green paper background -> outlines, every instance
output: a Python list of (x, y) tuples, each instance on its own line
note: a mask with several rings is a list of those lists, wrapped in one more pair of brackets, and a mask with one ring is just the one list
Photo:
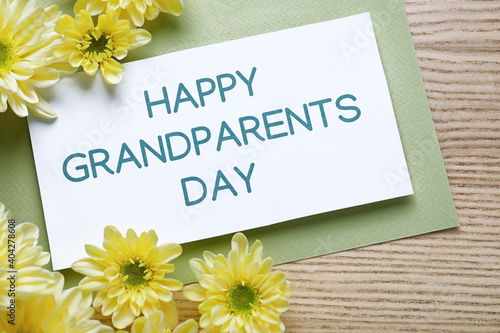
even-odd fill
[[(445, 171), (402, 0), (185, 0), (185, 12), (179, 18), (163, 14), (153, 22), (147, 22), (144, 27), (154, 35), (151, 43), (130, 53), (126, 60), (130, 61), (186, 49), (348, 16), (370, 11), (377, 40), (392, 99), (415, 195), (299, 219), (245, 232), (251, 242), (258, 238), (264, 242), (265, 255), (272, 256), (276, 264), (282, 263), (458, 226), (458, 220)], [(26, 119), (18, 118), (9, 110), (0, 116), (0, 199), (18, 222), (31, 221), (40, 227), (39, 243), (49, 250), (42, 208)], [(173, 262), (177, 267), (173, 275), (184, 282), (192, 282), (194, 278), (187, 265), (190, 258), (201, 257), (203, 249), (225, 254), (229, 250), (231, 234), (206, 240), (183, 244), (184, 254)], [(40, 5), (59, 5), (64, 12), (71, 14), (73, 0), (39, 0)], [(75, 285), (82, 276), (65, 269), (66, 287)], [(101, 237), (103, 230), (95, 230), (97, 236)]]

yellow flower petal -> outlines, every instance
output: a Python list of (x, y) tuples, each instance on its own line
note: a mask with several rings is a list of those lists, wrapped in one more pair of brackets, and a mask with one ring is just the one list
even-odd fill
[[(42, 22), (36, 22), (25, 28), (19, 35), (20, 36), (13, 36), (13, 38), (15, 38), (17, 45), (21, 44), (22, 45), (36, 43), (37, 40), (41, 37), (44, 32), (45, 24)], [(43, 8), (40, 8), (42, 11), (43, 12)]]
[(215, 325), (219, 326), (221, 325), (230, 319), (231, 315), (231, 313), (228, 308), (225, 307), (221, 305), (216, 305), (212, 310), (212, 321)]
[(239, 271), (240, 265), (239, 254), (236, 250), (232, 249), (228, 254), (227, 261), (227, 266), (230, 273), (232, 277), (238, 279), (239, 277)]
[(34, 9), (34, 1), (31, 1), (31, 3), (27, 3), (27, 5), (24, 9), (24, 13), (22, 15), (15, 23), (12, 29), (13, 33), (12, 37), (14, 41), (19, 42), (19, 44), (24, 44), (28, 41), (30, 41), (33, 34), (40, 34), (39, 29), (41, 28), (40, 23), (43, 24), (43, 20), (45, 12), (45, 9), (41, 7)]
[(117, 301), (117, 298), (110, 298), (108, 297), (107, 299), (106, 297), (102, 303), (102, 313), (104, 316), (108, 316), (112, 314), (118, 309), (119, 305)]
[(103, 272), (106, 268), (107, 267), (105, 264), (98, 260), (87, 258), (89, 259), (85, 259), (79, 260), (72, 264), (71, 268), (77, 272), (84, 275), (91, 277), (95, 277), (102, 276)]
[(108, 2), (99, 0), (94, 1), (84, 0), (77, 0), (74, 7), (74, 12), (77, 13), (81, 11), (82, 10), (87, 10), (93, 16), (101, 14), (106, 8)]
[(117, 328), (119, 329), (123, 329), (129, 325), (134, 321), (135, 317), (130, 306), (127, 303), (127, 305), (119, 307), (117, 311), (113, 313), (112, 320), (113, 325)]
[(147, 31), (143, 29), (135, 29), (130, 32), (128, 39), (130, 44), (130, 50), (134, 49), (147, 44), (151, 41), (151, 34)]
[(183, 9), (182, 1), (180, 0), (155, 0), (159, 7), (162, 11), (170, 14), (178, 16), (182, 13)]
[[(165, 277), (163, 266), (173, 270), (173, 266), (165, 261), (175, 258), (181, 251), (180, 245), (169, 244), (157, 246), (158, 237), (154, 231), (144, 232), (138, 237), (135, 231), (129, 229), (125, 238), (114, 226), (109, 226), (104, 229), (104, 251), (94, 246), (86, 246), (87, 253), (93, 257), (80, 260), (73, 265), (75, 270), (87, 275), (79, 284), (82, 289), (98, 291), (94, 300), (94, 306), (102, 306), (102, 315), (112, 315), (112, 320), (116, 328), (122, 329), (133, 322), (135, 318), (142, 314), (147, 318), (156, 311), (161, 310), (164, 314), (166, 323), (173, 329), (177, 323), (177, 310), (172, 295), (172, 290), (179, 290), (182, 286), (181, 282)], [(163, 249), (164, 255), (160, 255), (160, 248)]]
[(231, 248), (239, 254), (239, 258), (241, 259), (244, 255), (248, 253), (248, 241), (245, 236), (241, 233), (238, 233), (233, 236), (231, 243)]
[(210, 274), (211, 272), (203, 261), (199, 259), (195, 258), (189, 260), (189, 266), (192, 271), (197, 278), (198, 278), (204, 274)]
[(1, 0), (0, 3), (0, 29), (3, 29), (5, 26), (5, 24), (8, 20), (10, 8), (8, 0)]
[(15, 78), (10, 74), (8, 73), (4, 73), (0, 72), (0, 87), (2, 87), (10, 91), (11, 92), (17, 92), (18, 87), (17, 86), (17, 82)]
[(113, 59), (109, 59), (108, 61), (101, 64), (101, 72), (106, 83), (111, 84), (117, 84), (121, 82), (122, 76), (121, 72), (123, 72), (124, 68), (120, 63)]
[(272, 271), (272, 258), (262, 259), (263, 247), (261, 241), (256, 241), (250, 248), (247, 239), (243, 234), (239, 233), (232, 238), (231, 249), (226, 257), (221, 254), (215, 255), (209, 252), (204, 253), (205, 262), (198, 259), (192, 259), (189, 264), (193, 272), (197, 277), (198, 283), (184, 287), (185, 298), (201, 302), (198, 308), (202, 315), (200, 319), (200, 326), (204, 328), (203, 332), (283, 332), (285, 328), (280, 319), (280, 315), (289, 308), (288, 298), (292, 290), (291, 285), (280, 271)]
[(45, 8), (45, 14), (44, 21), (52, 23), (57, 21), (61, 14), (57, 5), (53, 5)]
[(134, 2), (137, 9), (140, 13), (144, 14), (146, 10), (147, 7), (145, 2), (141, 0), (137, 0)]
[(101, 290), (106, 288), (106, 286), (107, 280), (101, 277), (96, 277), (92, 278), (86, 277), (80, 281), (79, 286), (82, 290), (91, 290), (96, 291)]
[(93, 21), (91, 16), (89, 12), (85, 10), (82, 10), (75, 16), (74, 21), (74, 27), (80, 34), (84, 34), (86, 33), (94, 27)]
[(183, 285), (182, 282), (179, 281), (174, 279), (167, 278), (163, 278), (156, 281), (159, 285), (166, 289), (175, 291), (178, 290), (182, 289)]
[(158, 299), (164, 302), (168, 302), (172, 301), (173, 297), (172, 291), (160, 288), (155, 288), (155, 290), (154, 290), (156, 294)]
[(275, 309), (271, 308), (267, 308), (263, 307), (261, 310), (261, 315), (262, 319), (271, 324), (278, 324), (280, 321), (279, 316), (279, 312), (277, 311), (272, 311)]
[(48, 102), (47, 102), (40, 96), (38, 96), (38, 102), (35, 104), (29, 104), (28, 106), (31, 112), (34, 114), (44, 118), (55, 118), (57, 115)]
[(12, 95), (10, 93), (8, 99), (9, 105), (10, 105), (13, 112), (20, 117), (25, 117), (28, 115), (28, 111), (26, 103), (20, 98), (16, 95)]
[(212, 275), (208, 274), (202, 274), (198, 279), (199, 284), (206, 289), (216, 289), (217, 287), (217, 276)]
[[(19, 61), (12, 66), (11, 71), (12, 76), (17, 80), (26, 80), (30, 78), (34, 75), (34, 71), (32, 67), (31, 66), (30, 67), (28, 62), (23, 62)], [(46, 67), (41, 67), (44, 68)]]
[(0, 90), (2, 90), (0, 93), (0, 113), (3, 112), (5, 112), (7, 109), (7, 94), (6, 92), (1, 89)]
[(127, 232), (127, 241), (130, 245), (130, 247), (132, 252), (136, 252), (138, 249), (138, 238), (136, 232), (132, 229), (128, 229)]
[(82, 65), (84, 70), (87, 74), (92, 76), (96, 74), (97, 70), (99, 69), (99, 65), (95, 61), (91, 60), (83, 64)]
[[(67, 59), (72, 66), (77, 68), (81, 65), (87, 74), (94, 75), (99, 68), (105, 81), (109, 84), (118, 84), (121, 80), (124, 67), (116, 61), (124, 58), (130, 49), (136, 48), (145, 44), (151, 40), (151, 35), (143, 29), (131, 29), (130, 23), (126, 20), (119, 18), (121, 9), (115, 10), (116, 6), (108, 7), (104, 13), (99, 16), (95, 27), (91, 17), (91, 11), (97, 8), (101, 11), (104, 1), (98, 0), (79, 0), (74, 7), (78, 12), (74, 20), (64, 15), (58, 20), (56, 30), (63, 35), (63, 42), (54, 49), (54, 55), (60, 59)], [(129, 5), (124, 2), (119, 5), (128, 6), (127, 10), (131, 11), (135, 23), (143, 23), (144, 17), (141, 13), (137, 12), (136, 3)]]
[(86, 253), (90, 256), (95, 259), (105, 259), (107, 256), (105, 251), (94, 245), (86, 244), (85, 247)]
[(123, 241), (123, 237), (120, 232), (116, 227), (110, 225), (105, 227), (104, 232), (104, 237), (105, 241), (107, 241), (111, 243), (119, 244)]
[(141, 26), (144, 24), (144, 20), (145, 18), (139, 10), (134, 6), (128, 6), (127, 8), (127, 12), (130, 17), (131, 18), (133, 23), (137, 26)]
[(260, 262), (262, 261), (263, 251), (263, 246), (261, 241), (260, 240), (256, 240), (252, 246), (249, 252), (251, 255), (253, 261)]
[(189, 319), (175, 328), (173, 332), (174, 333), (197, 333), (198, 331), (198, 325), (196, 321), (192, 319)]
[(25, 103), (34, 104), (38, 102), (38, 96), (33, 86), (25, 83), (27, 82), (25, 81), (20, 81), (18, 84), (17, 96), (19, 96)]
[(77, 52), (73, 52), (70, 57), (69, 59), (69, 63), (74, 67), (78, 68), (81, 64), (84, 59), (84, 57), (82, 53)]
[(30, 80), (30, 84), (34, 86), (34, 87), (45, 88), (49, 87), (55, 84), (59, 80), (60, 76), (59, 71), (53, 68), (49, 67), (42, 67), (40, 68), (36, 68), (33, 73)]
[(272, 258), (265, 258), (267, 259), (263, 260), (257, 273), (257, 274), (261, 275), (265, 275), (269, 274), (271, 270), (273, 265)]
[[(0, 66), (0, 87), (7, 90), (9, 95), (7, 99), (12, 110), (19, 116), (26, 116), (29, 111), (45, 117), (54, 117), (55, 113), (47, 105), (45, 101), (39, 102), (40, 98), (34, 88), (53, 85), (59, 78), (57, 74), (49, 77), (46, 83), (46, 77), (35, 75), (37, 71), (42, 72), (58, 60), (53, 57), (52, 50), (59, 43), (60, 37), (55, 26), (55, 20), (59, 18), (60, 13), (54, 5), (46, 8), (37, 7), (34, 0), (30, 1), (23, 0), (7, 1), (3, 0), (0, 9), (0, 32), (2, 48), (6, 55)], [(1, 112), (5, 107), (5, 95), (3, 92), (0, 107)], [(52, 68), (52, 71), (57, 71), (57, 68)]]
[[(66, 308), (70, 313), (77, 312), (83, 299), (83, 295), (82, 291), (77, 288), (72, 288), (67, 290), (63, 291), (61, 299), (62, 299), (60, 305), (62, 308)], [(94, 312), (92, 311), (91, 315)]]
[[(199, 323), (201, 327), (208, 327), (210, 325), (211, 319), (211, 312), (204, 312), (200, 318), (200, 319)], [(219, 330), (220, 332), (220, 329)]]
[[(46, 332), (62, 332), (111, 333), (114, 331), (108, 326), (104, 326), (96, 320), (90, 319), (94, 311), (90, 306), (91, 302), (91, 294), (82, 292), (79, 288), (73, 288), (63, 291), (64, 279), (60, 273), (53, 273), (55, 278), (55, 285), (51, 293), (44, 295), (32, 295), (25, 299), (20, 299), (16, 297), (16, 314), (15, 323), (17, 328), (32, 330), (42, 329)], [(0, 320), (0, 332), (12, 332), (18, 331), (4, 320)]]
[[(16, 295), (28, 295), (33, 293), (37, 293), (47, 288), (53, 280), (52, 274), (50, 272), (46, 271), (39, 267), (27, 267), (18, 272), (16, 282), (17, 286), (16, 291), (19, 293)], [(19, 298), (23, 298), (26, 296), (22, 296)]]
[[(151, 329), (149, 324), (147, 328), (145, 327), (148, 322), (148, 318), (142, 317), (140, 317), (135, 320), (132, 326), (131, 331), (133, 333), (152, 333)], [(150, 321), (155, 319), (154, 318), (152, 314), (149, 318)]]
[[(53, 69), (59, 72), (60, 76), (63, 76), (68, 75), (74, 73), (77, 69), (72, 67), (67, 61), (53, 57), (57, 60), (53, 61), (51, 59), (51, 63), (49, 67), (48, 65), (48, 68)], [(44, 86), (39, 86), (42, 87)]]
[(204, 259), (208, 266), (214, 267), (213, 266), (213, 265), (217, 257), (215, 254), (209, 251), (204, 251), (203, 255)]
[(160, 9), (156, 7), (148, 7), (144, 15), (146, 19), (150, 21), (156, 19), (158, 16), (160, 12)]
[(281, 297), (273, 301), (272, 302), (272, 307), (280, 312), (283, 312), (289, 309), (290, 303), (289, 305), (289, 301), (284, 298)]
[(198, 307), (201, 312), (206, 312), (210, 311), (215, 307), (220, 304), (221, 304), (220, 300), (219, 300), (215, 298), (209, 298), (199, 305), (199, 307)]
[(68, 15), (62, 15), (58, 20), (55, 27), (55, 31), (59, 33), (60, 34), (64, 34), (66, 31), (71, 30), (74, 28), (74, 18)]
[(183, 292), (184, 296), (188, 299), (193, 301), (200, 302), (204, 301), (206, 299), (205, 292), (206, 291), (203, 287), (196, 283), (194, 284), (188, 285), (184, 287)]

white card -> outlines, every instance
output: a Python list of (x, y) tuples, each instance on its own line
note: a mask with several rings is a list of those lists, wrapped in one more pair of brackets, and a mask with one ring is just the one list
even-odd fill
[(116, 86), (106, 86), (99, 75), (93, 78), (81, 73), (62, 79), (47, 97), (59, 117), (51, 124), (30, 116), (29, 125), (54, 269), (68, 268), (75, 260), (85, 256), (84, 244), (101, 244), (105, 225), (114, 225), (124, 232), (130, 227), (139, 232), (154, 229), (163, 242), (183, 243), (263, 226), (321, 213), (408, 195), (413, 193), (388, 89), (369, 15), (365, 14), (178, 52), (125, 64), (124, 80)]

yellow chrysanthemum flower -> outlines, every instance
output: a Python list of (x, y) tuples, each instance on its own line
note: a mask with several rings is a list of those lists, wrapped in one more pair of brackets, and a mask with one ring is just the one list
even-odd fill
[[(167, 325), (165, 321), (163, 313), (160, 311), (156, 311), (147, 318), (145, 317), (140, 317), (136, 319), (132, 325), (131, 333), (198, 333), (198, 326), (197, 322), (192, 319), (190, 319), (179, 325), (172, 331)], [(126, 333), (128, 332), (120, 330), (116, 333)]]
[[(15, 313), (8, 317), (8, 313), (1, 313), (3, 318), (0, 321), (0, 332), (4, 333), (25, 332), (50, 333), (60, 333), (64, 332), (79, 333), (115, 333), (111, 327), (103, 325), (98, 321), (90, 319), (95, 310), (90, 306), (92, 301), (92, 292), (83, 292), (78, 288), (73, 288), (63, 291), (64, 278), (60, 273), (54, 273), (56, 278), (56, 286), (53, 293), (45, 296), (33, 296), (25, 300), (16, 300), (16, 304)], [(8, 320), (14, 320), (10, 324)]]
[(248, 240), (243, 234), (239, 233), (232, 238), (232, 249), (226, 258), (221, 254), (216, 255), (206, 250), (204, 256), (205, 261), (198, 259), (190, 259), (190, 268), (197, 277), (198, 283), (184, 287), (184, 296), (190, 300), (202, 302), (198, 307), (201, 313), (200, 326), (204, 328), (201, 333), (222, 332), (240, 333), (266, 332), (271, 333), (284, 332), (285, 328), (280, 318), (281, 313), (289, 309), (289, 303), (287, 299), (292, 293), (292, 286), (285, 278), (284, 272), (278, 271), (272, 271), (272, 258), (262, 260), (263, 248), (262, 243), (258, 240), (249, 248)]
[(105, 81), (110, 84), (116, 84), (121, 81), (124, 68), (117, 60), (121, 60), (127, 55), (128, 51), (149, 43), (151, 39), (151, 35), (145, 29), (131, 29), (129, 21), (118, 18), (116, 11), (110, 9), (104, 14), (99, 15), (97, 25), (94, 25), (93, 19), (87, 10), (81, 10), (74, 18), (68, 15), (64, 15), (59, 18), (55, 30), (65, 37), (62, 44), (54, 49), (55, 56), (59, 58), (68, 59), (70, 64), (75, 68), (82, 66), (85, 72), (90, 75), (94, 75), (99, 68)]
[(0, 112), (5, 112), (9, 104), (16, 116), (25, 117), (30, 112), (43, 117), (52, 118), (57, 116), (50, 106), (37, 92), (34, 88), (43, 88), (51, 86), (59, 80), (61, 72), (65, 72), (69, 70), (68, 66), (53, 56), (52, 49), (59, 41), (60, 36), (54, 31), (54, 25), (60, 14), (55, 5), (45, 9), (35, 6), (35, 0), (0, 0)]
[(13, 297), (9, 296), (11, 289), (16, 300), (20, 300), (25, 299), (35, 294), (47, 294), (51, 292), (55, 285), (55, 279), (53, 273), (43, 268), (42, 267), (50, 261), (50, 254), (42, 251), (42, 247), (37, 245), (39, 232), (38, 227), (33, 224), (28, 222), (17, 224), (11, 217), (10, 212), (6, 211), (4, 204), (0, 202), (0, 308), (3, 309), (8, 305)]
[(182, 0), (78, 0), (75, 5), (74, 10), (76, 14), (83, 9), (89, 11), (93, 15), (97, 15), (103, 12), (107, 9), (119, 10), (121, 18), (129, 20), (139, 27), (144, 24), (145, 19), (152, 20), (159, 16), (160, 12), (171, 14), (177, 16), (181, 14), (183, 10)]
[(182, 283), (176, 280), (164, 276), (174, 271), (174, 266), (168, 263), (179, 256), (182, 251), (181, 246), (176, 244), (165, 244), (157, 246), (158, 239), (155, 231), (143, 232), (139, 238), (132, 228), (128, 230), (125, 238), (114, 226), (107, 226), (104, 231), (103, 249), (92, 245), (86, 245), (86, 252), (91, 257), (77, 261), (72, 266), (73, 270), (87, 276), (78, 285), (85, 290), (98, 291), (93, 303), (94, 307), (102, 306), (102, 315), (107, 316), (112, 315), (112, 321), (115, 328), (123, 329), (132, 323), (134, 319), (142, 314), (148, 318), (155, 310), (161, 310), (164, 314), (168, 323), (175, 327), (177, 323), (177, 310), (172, 296), (172, 291), (182, 289)]

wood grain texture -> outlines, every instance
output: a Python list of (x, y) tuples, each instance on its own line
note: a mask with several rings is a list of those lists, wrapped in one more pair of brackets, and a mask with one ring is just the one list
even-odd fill
[[(278, 266), (295, 286), (290, 309), (282, 317), (289, 333), (319, 332), (500, 332), (500, 1), (405, 0), (406, 10), (453, 195), (461, 224), (459, 228), (296, 262)], [(176, 293), (181, 321), (190, 318), (198, 319), (197, 303), (185, 300), (181, 293)]]

